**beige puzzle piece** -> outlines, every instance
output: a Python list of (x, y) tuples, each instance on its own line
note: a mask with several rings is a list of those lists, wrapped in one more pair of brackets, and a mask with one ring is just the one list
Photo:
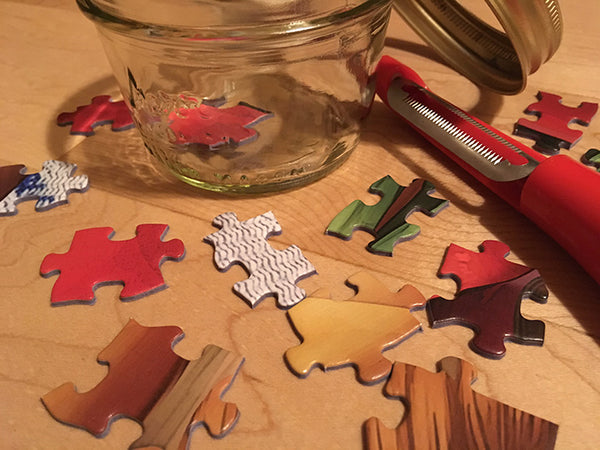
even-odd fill
[(357, 288), (357, 294), (349, 300), (339, 301), (324, 298), (326, 291), (320, 290), (287, 312), (296, 330), (304, 338), (301, 345), (287, 349), (285, 356), (291, 370), (299, 376), (307, 376), (312, 368), (317, 365), (326, 370), (352, 364), (356, 367), (358, 380), (363, 383), (373, 383), (381, 380), (391, 372), (392, 364), (389, 360), (382, 356), (381, 352), (405, 339), (421, 327), (420, 322), (410, 314), (409, 308), (424, 305), (426, 300), (416, 288), (408, 285), (396, 293), (390, 291), (375, 278), (363, 271), (349, 278), (348, 282)]

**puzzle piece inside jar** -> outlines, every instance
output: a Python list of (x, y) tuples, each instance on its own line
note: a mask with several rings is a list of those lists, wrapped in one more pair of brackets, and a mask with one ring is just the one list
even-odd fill
[(306, 259), (299, 248), (294, 245), (284, 250), (276, 250), (266, 241), (271, 235), (281, 234), (281, 227), (271, 211), (247, 220), (240, 222), (234, 212), (228, 212), (215, 217), (212, 224), (222, 229), (205, 237), (204, 240), (214, 247), (214, 260), (218, 270), (228, 270), (233, 263), (241, 263), (251, 275), (247, 280), (235, 283), (233, 290), (253, 307), (267, 296), (274, 295), (281, 307), (288, 308), (300, 302), (305, 296), (305, 291), (294, 284), (301, 279), (317, 273), (314, 266)]
[(370, 384), (379, 381), (388, 375), (393, 364), (382, 355), (382, 351), (396, 345), (421, 328), (421, 324), (410, 312), (410, 308), (423, 306), (426, 300), (418, 290), (411, 285), (407, 285), (397, 292), (391, 292), (375, 278), (363, 271), (349, 278), (347, 282), (357, 288), (356, 296), (344, 301), (331, 300), (323, 291), (315, 293), (287, 312), (297, 332), (302, 338), (301, 344), (286, 351), (285, 357), (291, 370), (297, 375), (303, 377), (307, 376), (313, 367), (319, 366), (326, 370), (351, 365), (356, 367), (358, 380), (362, 383)]
[(483, 252), (473, 252), (453, 244), (449, 246), (439, 273), (443, 276), (451, 276), (455, 278), (460, 288), (454, 299), (450, 301), (434, 295), (427, 303), (427, 312), (430, 324), (434, 328), (454, 324), (466, 326), (475, 330), (475, 335), (469, 344), (473, 351), (490, 358), (501, 358), (507, 352), (503, 341), (508, 340), (521, 344), (543, 345), (545, 326), (542, 321), (525, 319), (521, 314), (520, 309), (522, 298), (528, 298), (539, 303), (546, 303), (548, 296), (548, 291), (538, 271), (505, 259), (509, 252), (509, 247), (498, 241), (484, 241), (481, 246)]
[[(184, 334), (177, 326), (144, 327), (131, 318), (118, 335), (98, 356), (98, 362), (108, 364), (109, 370), (105, 378), (89, 391), (78, 394), (73, 383), (65, 383), (42, 397), (42, 402), (52, 416), (60, 422), (85, 429), (96, 437), (101, 437), (108, 433), (111, 422), (123, 416), (137, 420), (143, 426), (143, 434), (128, 448), (142, 448), (152, 446), (163, 448), (186, 448), (189, 436), (197, 422), (202, 421), (209, 425), (211, 435), (220, 437), (230, 431), (238, 417), (236, 405), (222, 403), (220, 396), (230, 385), (243, 362), (242, 358), (214, 345), (206, 346), (199, 359), (190, 361), (182, 358), (173, 352), (172, 347)], [(221, 416), (226, 409), (226, 416)]]
[(178, 239), (167, 241), (161, 240), (169, 228), (165, 224), (143, 224), (136, 227), (136, 238), (120, 241), (112, 241), (113, 229), (109, 227), (92, 228), (76, 231), (68, 252), (63, 254), (50, 254), (45, 257), (41, 265), (40, 271), (43, 276), (51, 276), (59, 273), (58, 279), (55, 283), (51, 295), (51, 301), (53, 305), (76, 302), (91, 303), (95, 301), (94, 289), (98, 286), (109, 284), (124, 284), (120, 295), (121, 299), (134, 299), (157, 291), (166, 287), (160, 268), (163, 261), (167, 259), (179, 261), (183, 258), (185, 252), (183, 242)]
[(538, 95), (539, 101), (528, 106), (524, 113), (539, 116), (536, 121), (520, 118), (515, 126), (514, 134), (535, 140), (536, 142), (533, 148), (543, 153), (551, 155), (559, 153), (561, 147), (569, 149), (578, 142), (582, 135), (582, 131), (570, 128), (569, 124), (576, 123), (587, 127), (599, 108), (597, 103), (582, 102), (578, 107), (570, 107), (562, 104), (560, 96), (540, 91)]
[(523, 449), (553, 449), (558, 430), (558, 425), (496, 401), (472, 390), (471, 386), (476, 378), (475, 370), (469, 362), (453, 357), (447, 357), (438, 362), (438, 373), (433, 373), (415, 366), (396, 362), (384, 390), (386, 396), (399, 398), (405, 407), (404, 417), (395, 429), (388, 429), (378, 418), (372, 417), (364, 423), (365, 447), (369, 450), (415, 450), (439, 448), (444, 449), (478, 450), (484, 448), (500, 450)]
[(264, 120), (274, 116), (271, 112), (243, 103), (227, 108), (221, 108), (204, 103), (194, 108), (181, 108), (169, 114), (169, 129), (173, 132), (175, 144), (182, 145), (196, 144), (204, 146), (211, 150), (215, 150), (222, 146), (238, 146), (253, 141), (258, 137), (258, 133), (251, 127)]
[(20, 165), (7, 166), (0, 168), (2, 180), (0, 188), (3, 196), (0, 200), (0, 216), (17, 215), (17, 205), (23, 201), (36, 200), (35, 210), (39, 212), (45, 211), (68, 202), (68, 195), (74, 192), (85, 192), (89, 186), (89, 181), (87, 175), (72, 176), (78, 167), (74, 164), (53, 160), (48, 160), (43, 163), (42, 171), (27, 175), (22, 174), (26, 166)]
[(101, 95), (93, 98), (91, 104), (77, 107), (76, 112), (64, 112), (58, 115), (57, 120), (57, 125), (62, 126), (71, 125), (70, 134), (79, 135), (90, 136), (94, 134), (94, 128), (101, 125), (110, 124), (112, 131), (122, 131), (133, 128), (135, 125), (128, 108), (124, 101), (112, 101), (110, 95)]
[(370, 252), (392, 256), (394, 246), (399, 242), (415, 238), (420, 233), (420, 227), (406, 222), (406, 218), (415, 211), (419, 211), (433, 217), (450, 203), (446, 200), (439, 199), (428, 196), (436, 189), (431, 183), (422, 179), (416, 179), (407, 187), (399, 186), (389, 175), (371, 184), (369, 192), (381, 195), (381, 199), (376, 205), (367, 205), (357, 199), (341, 211), (331, 222), (326, 230), (326, 234), (334, 235), (344, 239), (349, 239), (356, 228), (367, 231), (374, 235), (376, 239), (370, 242), (367, 247)]
[(587, 165), (594, 166), (599, 173), (600, 171), (600, 152), (598, 149), (592, 148), (587, 151), (582, 157), (582, 162)]

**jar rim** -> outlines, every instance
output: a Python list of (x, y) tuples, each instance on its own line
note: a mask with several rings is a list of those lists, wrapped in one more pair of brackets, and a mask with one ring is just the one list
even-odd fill
[(155, 35), (173, 35), (196, 38), (200, 37), (215, 38), (225, 38), (249, 36), (263, 36), (286, 35), (309, 31), (314, 31), (359, 19), (375, 10), (392, 7), (393, 0), (365, 0), (348, 9), (336, 10), (323, 15), (315, 15), (300, 19), (274, 21), (261, 24), (254, 23), (226, 25), (202, 26), (196, 26), (173, 24), (165, 24), (157, 22), (143, 21), (114, 14), (109, 12), (97, 5), (97, 0), (76, 0), (80, 9), (88, 18), (105, 26), (125, 27), (129, 29), (146, 30)]

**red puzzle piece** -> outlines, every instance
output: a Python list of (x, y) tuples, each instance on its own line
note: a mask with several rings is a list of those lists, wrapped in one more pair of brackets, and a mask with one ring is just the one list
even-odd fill
[(162, 241), (162, 237), (166, 234), (169, 226), (161, 224), (141, 224), (136, 229), (136, 237), (128, 240), (120, 241), (110, 241), (114, 231), (111, 227), (94, 228), (77, 231), (68, 252), (63, 254), (49, 254), (44, 258), (40, 270), (42, 275), (51, 276), (61, 272), (52, 290), (51, 301), (53, 305), (71, 302), (93, 303), (95, 299), (94, 288), (100, 285), (120, 283), (124, 285), (120, 295), (121, 299), (134, 299), (157, 291), (166, 287), (159, 267), (165, 259), (180, 260), (184, 257), (184, 246), (181, 240)]
[(536, 320), (528, 320), (521, 316), (520, 307), (522, 298), (529, 298), (539, 303), (546, 303), (548, 292), (537, 270), (505, 260), (510, 248), (499, 241), (484, 241), (481, 246), (482, 253), (474, 252), (452, 244), (448, 249), (439, 275), (458, 277), (459, 291), (453, 301), (436, 296), (432, 297), (427, 304), (427, 311), (430, 325), (434, 328), (451, 324), (458, 324), (472, 328), (476, 334), (469, 344), (474, 351), (489, 358), (501, 358), (505, 353), (504, 340), (508, 339), (521, 344), (543, 345), (545, 326), (543, 322)]
[(111, 102), (111, 97), (107, 95), (93, 97), (91, 105), (79, 106), (75, 112), (62, 112), (57, 118), (57, 125), (62, 126), (71, 125), (70, 134), (76, 134), (90, 136), (94, 134), (93, 127), (110, 123), (112, 131), (121, 131), (129, 129), (135, 126), (130, 113), (124, 101)]
[(528, 106), (524, 113), (536, 115), (540, 118), (536, 121), (520, 118), (515, 126), (514, 134), (535, 140), (534, 149), (547, 154), (557, 154), (561, 147), (569, 149), (582, 137), (582, 131), (571, 129), (568, 125), (573, 122), (587, 127), (599, 108), (597, 103), (582, 102), (578, 107), (569, 107), (562, 104), (560, 96), (540, 91), (538, 95), (539, 101)]
[(175, 143), (180, 145), (191, 144), (198, 144), (206, 146), (212, 151), (223, 145), (240, 145), (254, 140), (258, 135), (256, 131), (250, 127), (265, 119), (272, 117), (272, 113), (240, 102), (237, 106), (229, 108), (220, 108), (206, 104), (201, 104), (196, 108), (187, 109), (182, 108), (169, 114), (170, 128), (175, 133)]

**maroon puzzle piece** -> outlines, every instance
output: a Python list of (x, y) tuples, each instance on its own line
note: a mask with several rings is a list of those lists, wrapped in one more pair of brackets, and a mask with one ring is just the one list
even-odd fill
[(27, 177), (27, 175), (23, 174), (25, 166), (21, 164), (16, 165), (4, 166), (0, 167), (0, 200), (3, 199)]
[(165, 259), (180, 260), (184, 257), (184, 246), (181, 240), (162, 241), (162, 237), (166, 234), (169, 226), (162, 224), (141, 224), (136, 229), (136, 237), (128, 240), (120, 241), (110, 241), (114, 229), (107, 227), (84, 229), (76, 232), (68, 252), (63, 254), (49, 254), (43, 260), (40, 271), (45, 277), (61, 272), (52, 290), (51, 301), (53, 305), (75, 302), (93, 303), (95, 299), (94, 288), (99, 285), (120, 283), (124, 285), (120, 295), (121, 299), (135, 299), (166, 287), (159, 267)]
[(101, 95), (93, 98), (91, 104), (83, 106), (79, 106), (75, 112), (62, 112), (57, 118), (57, 125), (62, 126), (71, 125), (70, 134), (90, 136), (94, 134), (93, 128), (100, 125), (111, 123), (111, 129), (114, 131), (122, 131), (135, 127), (134, 123), (128, 108), (124, 101), (111, 101), (110, 95)]
[(521, 117), (515, 126), (514, 134), (535, 140), (536, 142), (533, 148), (541, 152), (552, 155), (558, 153), (561, 147), (569, 149), (582, 137), (582, 131), (571, 129), (568, 125), (573, 122), (587, 127), (599, 108), (597, 103), (582, 102), (578, 107), (569, 107), (562, 104), (560, 96), (540, 91), (537, 96), (539, 101), (528, 106), (524, 112), (538, 116), (538, 121), (532, 121)]
[(482, 253), (473, 252), (453, 244), (449, 246), (439, 275), (458, 277), (459, 290), (453, 301), (437, 296), (432, 297), (427, 304), (427, 311), (430, 325), (434, 328), (452, 324), (463, 325), (472, 328), (476, 334), (469, 344), (473, 351), (490, 358), (500, 358), (507, 352), (503, 341), (508, 340), (522, 344), (543, 345), (545, 326), (542, 321), (525, 319), (520, 312), (521, 299), (529, 298), (539, 303), (545, 303), (549, 294), (537, 270), (505, 260), (510, 248), (501, 242), (488, 240), (481, 243)]
[(182, 108), (169, 114), (170, 128), (175, 133), (175, 143), (180, 145), (193, 144), (203, 145), (212, 150), (224, 145), (240, 145), (254, 140), (258, 135), (256, 131), (250, 127), (265, 119), (272, 117), (273, 113), (240, 102), (237, 106), (226, 108), (220, 108), (206, 104), (201, 104), (197, 107), (188, 109)]

